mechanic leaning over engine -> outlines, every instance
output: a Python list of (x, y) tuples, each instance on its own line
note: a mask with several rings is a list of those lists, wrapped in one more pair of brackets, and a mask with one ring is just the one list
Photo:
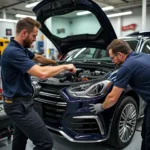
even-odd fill
[(76, 69), (73, 64), (66, 65), (52, 66), (40, 66), (36, 64), (30, 59), (32, 59), (40, 63), (46, 64), (51, 63), (55, 64), (56, 62), (45, 58), (45, 57), (35, 54), (28, 50), (27, 48), (30, 48), (32, 43), (36, 40), (36, 37), (38, 33), (38, 29), (41, 27), (39, 22), (27, 17), (21, 20), (19, 20), (16, 26), (16, 38), (12, 39), (6, 49), (4, 50), (1, 61), (2, 61), (2, 77), (3, 87), (4, 105), (4, 109), (7, 115), (11, 118), (15, 125), (15, 130), (13, 138), (12, 150), (25, 150), (28, 137), (32, 141), (35, 146), (34, 150), (52, 150), (53, 144), (50, 134), (41, 118), (33, 108), (32, 92), (32, 87), (31, 82), (30, 75), (35, 76), (39, 78), (44, 79), (54, 76), (65, 70), (73, 72), (76, 72)]
[(144, 112), (144, 119), (142, 127), (142, 143), (141, 150), (150, 150), (150, 64), (149, 59), (150, 61), (150, 56), (146, 54), (142, 53), (137, 53), (133, 52), (127, 42), (118, 39), (114, 39), (107, 48), (110, 57), (115, 64), (120, 65), (120, 67), (117, 73), (117, 77), (111, 92), (108, 95), (105, 100), (102, 104), (90, 104), (90, 108), (91, 112), (99, 113), (113, 106), (118, 100), (124, 90), (127, 86), (129, 84), (142, 98), (147, 104), (147, 105)]

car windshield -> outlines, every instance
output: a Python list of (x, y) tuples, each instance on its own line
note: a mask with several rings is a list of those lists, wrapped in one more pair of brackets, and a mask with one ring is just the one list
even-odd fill
[[(65, 60), (68, 61), (92, 61), (90, 62), (101, 61), (110, 63), (112, 62), (111, 58), (110, 58), (108, 53), (107, 53), (106, 49), (96, 48), (84, 48), (80, 49), (72, 51), (72, 53), (70, 56), (69, 53)], [(137, 43), (138, 45), (138, 40), (125, 40), (130, 46), (133, 51), (136, 51)]]
[(66, 61), (79, 60), (83, 61), (81, 60), (87, 61), (85, 60), (90, 61), (107, 61), (111, 62), (111, 60), (106, 50), (105, 49), (95, 48), (83, 48), (75, 52), (69, 57), (67, 57)]

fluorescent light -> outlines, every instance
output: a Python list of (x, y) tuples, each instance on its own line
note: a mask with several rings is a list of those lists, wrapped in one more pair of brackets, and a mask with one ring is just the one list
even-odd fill
[[(86, 15), (92, 13), (89, 11), (81, 11), (83, 12), (79, 12), (76, 14), (80, 16), (81, 15)], [(115, 8), (112, 6), (106, 6), (108, 7), (103, 7), (102, 10), (105, 11), (111, 10)]]
[(103, 7), (102, 10), (105, 11), (111, 10), (115, 8), (112, 6), (106, 6), (108, 7)]
[[(79, 12), (76, 14), (80, 16), (81, 15), (86, 15), (92, 13), (89, 11), (81, 11), (83, 12)], [(108, 7), (103, 7), (102, 10), (105, 11), (111, 10), (115, 8), (112, 6), (106, 6)]]
[(17, 23), (19, 21), (17, 20), (5, 19), (0, 19), (0, 21), (5, 22), (10, 22)]
[(76, 14), (80, 16), (81, 15), (86, 15), (92, 13), (88, 11), (81, 11), (83, 12), (79, 12)]
[(16, 14), (15, 16), (19, 18), (24, 18), (29, 17), (35, 19), (37, 18), (34, 16), (25, 15), (21, 14)]
[(24, 7), (29, 8), (36, 6), (39, 2), (35, 2), (33, 3), (28, 4)]
[(126, 11), (128, 12), (124, 12), (112, 14), (107, 15), (107, 17), (111, 18), (112, 17), (116, 17), (121, 16), (128, 15), (132, 14), (132, 11)]

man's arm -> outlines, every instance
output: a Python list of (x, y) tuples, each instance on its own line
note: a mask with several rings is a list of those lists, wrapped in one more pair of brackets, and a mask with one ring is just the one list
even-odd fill
[(101, 105), (101, 103), (97, 104), (88, 104), (91, 106), (89, 108), (91, 112), (93, 112), (97, 114), (98, 113), (103, 111), (108, 108), (112, 107), (118, 100), (120, 96), (124, 90), (125, 89), (114, 86), (112, 90), (108, 95), (105, 100)]
[(105, 109), (112, 107), (118, 100), (120, 96), (124, 90), (125, 89), (114, 86), (112, 90), (108, 95), (102, 105), (102, 108)]
[(35, 65), (28, 70), (27, 73), (28, 73), (39, 78), (44, 79), (54, 76), (60, 73), (61, 72), (66, 70), (71, 72), (74, 73), (76, 72), (76, 69), (73, 64), (69, 64), (67, 65), (51, 66), (42, 66), (44, 67), (37, 65)]
[(90, 107), (89, 107), (92, 113), (93, 112), (98, 113), (103, 111), (104, 110), (113, 106), (118, 100), (120, 96), (124, 90), (127, 86), (132, 76), (132, 71), (126, 67), (124, 66), (120, 66), (122, 67), (118, 70), (116, 80), (114, 84), (114, 86), (112, 90), (107, 96), (104, 102), (102, 103), (104, 104), (99, 103), (101, 104), (90, 104)]
[(56, 64), (56, 61), (54, 60), (48, 59), (41, 55), (37, 54), (36, 53), (33, 59), (35, 61), (39, 63), (46, 64)]

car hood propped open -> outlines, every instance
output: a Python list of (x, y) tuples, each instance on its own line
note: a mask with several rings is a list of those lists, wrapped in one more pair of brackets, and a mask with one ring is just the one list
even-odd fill
[[(111, 41), (116, 38), (117, 38), (113, 28), (109, 20), (106, 15), (100, 7), (94, 2), (90, 0), (43, 0), (35, 7), (33, 9), (37, 17), (37, 19), (41, 24), (42, 26), (40, 30), (45, 34), (56, 47), (58, 51), (62, 54), (66, 54), (70, 51), (77, 48), (86, 47), (101, 47), (106, 48)], [(45, 22), (48, 18), (60, 15), (64, 15), (68, 13), (76, 11), (80, 11), (81, 10), (86, 11), (90, 11), (96, 18), (101, 26), (97, 33), (93, 34), (83, 34), (67, 36), (63, 38), (57, 36), (52, 33), (46, 25)]]

